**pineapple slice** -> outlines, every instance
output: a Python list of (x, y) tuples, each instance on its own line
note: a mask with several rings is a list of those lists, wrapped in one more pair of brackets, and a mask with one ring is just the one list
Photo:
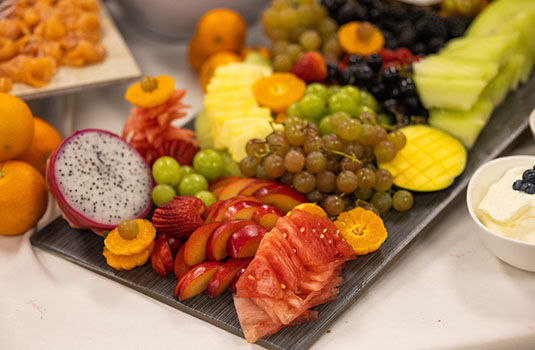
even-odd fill
[(378, 163), (379, 167), (390, 171), (394, 179), (393, 183), (399, 187), (414, 191), (426, 192), (442, 190), (450, 186), (454, 180), (465, 168), (467, 156), (466, 150), (457, 139), (441, 131), (425, 125), (414, 125), (400, 129), (406, 136), (407, 142), (404, 148), (398, 153), (393, 161), (385, 163)]

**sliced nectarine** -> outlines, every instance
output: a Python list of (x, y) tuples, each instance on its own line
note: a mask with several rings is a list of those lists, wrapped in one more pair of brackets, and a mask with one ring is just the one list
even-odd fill
[(226, 188), (223, 189), (218, 197), (218, 200), (224, 200), (229, 199), (238, 195), (242, 189), (246, 187), (248, 185), (257, 180), (254, 178), (240, 178), (229, 184), (224, 187)]
[(226, 291), (236, 275), (238, 271), (247, 266), (253, 258), (245, 258), (241, 259), (231, 258), (222, 265), (212, 277), (209, 282), (206, 291), (207, 295), (211, 298), (214, 298)]
[(228, 176), (230, 177), (221, 178), (210, 182), (209, 187), (209, 191), (213, 193), (216, 197), (217, 198), (223, 189), (228, 185), (241, 178), (238, 176)]
[(284, 213), (288, 212), (294, 207), (299, 204), (306, 202), (306, 198), (300, 193), (288, 186), (280, 184), (270, 185), (259, 189), (252, 195), (259, 199), (266, 204), (269, 204), (274, 206), (281, 210)]
[(206, 244), (210, 235), (222, 224), (219, 222), (213, 222), (211, 223), (205, 224), (194, 231), (184, 245), (184, 261), (186, 265), (192, 266), (198, 264), (206, 259)]
[(230, 236), (227, 242), (227, 253), (234, 258), (244, 258), (253, 257), (255, 254), (260, 242), (267, 231), (265, 227), (256, 224), (254, 225), (248, 225), (239, 229)]
[(214, 213), (211, 219), (212, 222), (221, 221), (223, 221), (227, 209), (237, 203), (247, 201), (251, 202), (255, 202), (262, 206), (263, 202), (259, 199), (255, 197), (251, 196), (243, 196), (239, 195), (232, 198), (226, 200), (220, 205), (219, 205), (216, 213)]
[(247, 266), (246, 266), (244, 267), (243, 267), (239, 270), (238, 271), (235, 276), (231, 282), (229, 286), (229, 290), (233, 293), (237, 292), (236, 291), (236, 284), (241, 276), (245, 271)]
[(258, 180), (251, 183), (241, 190), (239, 194), (242, 195), (247, 195), (251, 196), (252, 195), (259, 189), (266, 186), (271, 185), (277, 184), (277, 182), (270, 180)]
[(222, 260), (224, 258), (228, 255), (226, 250), (227, 242), (230, 236), (240, 228), (248, 225), (255, 224), (255, 222), (251, 220), (235, 220), (233, 221), (225, 222), (214, 231), (210, 236), (206, 244), (206, 256), (209, 260), (216, 261)]
[(174, 266), (174, 273), (177, 279), (181, 278), (189, 269), (191, 266), (186, 264), (184, 261), (184, 257), (185, 245), (183, 245), (178, 251), (175, 257)]
[(210, 261), (205, 261), (191, 268), (178, 283), (180, 283), (178, 296), (181, 302), (199, 294), (206, 290), (207, 287), (210, 280), (217, 271), (223, 264), (222, 262)]
[(224, 215), (223, 220), (224, 221), (236, 220), (237, 219), (251, 220), (253, 215), (256, 210), (261, 204), (255, 201), (242, 201), (234, 204), (227, 208)]
[(257, 208), (257, 209), (253, 215), (252, 219), (259, 224), (270, 230), (275, 226), (277, 221), (279, 217), (283, 216), (283, 213), (277, 208), (271, 205), (266, 204)]

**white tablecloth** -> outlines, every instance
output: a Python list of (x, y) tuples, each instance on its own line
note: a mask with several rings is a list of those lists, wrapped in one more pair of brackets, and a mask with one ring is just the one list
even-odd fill
[[(535, 349), (535, 274), (519, 270), (500, 261), (485, 248), (475, 235), (475, 225), (470, 218), (462, 195), (441, 216), (433, 228), (428, 231), (351, 306), (331, 325), (330, 330), (313, 345), (315, 349)], [(0, 349), (251, 349), (260, 347), (248, 344), (240, 338), (67, 261), (30, 246), (28, 233), (15, 237), (0, 237)], [(193, 113), (200, 109), (202, 99), (197, 76), (189, 69), (185, 59), (186, 45), (159, 42), (121, 24), (121, 29), (145, 74), (169, 74), (176, 77), (178, 87), (187, 88), (186, 102), (193, 106)], [(76, 96), (75, 128), (98, 127), (120, 132), (130, 107), (123, 99), (125, 85), (84, 92)], [(530, 135), (525, 134), (512, 153), (535, 154), (535, 146)], [(250, 41), (257, 43), (260, 31), (256, 27)]]

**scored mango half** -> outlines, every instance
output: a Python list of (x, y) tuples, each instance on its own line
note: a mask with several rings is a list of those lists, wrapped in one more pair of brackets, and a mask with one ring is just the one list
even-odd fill
[(462, 173), (466, 165), (467, 153), (461, 142), (448, 134), (437, 129), (424, 125), (412, 125), (401, 129), (407, 140), (405, 147), (398, 152), (394, 160), (384, 163), (378, 163), (379, 167), (388, 170), (393, 176), (393, 183), (398, 187), (414, 191), (427, 192), (442, 190), (450, 186), (456, 177)]

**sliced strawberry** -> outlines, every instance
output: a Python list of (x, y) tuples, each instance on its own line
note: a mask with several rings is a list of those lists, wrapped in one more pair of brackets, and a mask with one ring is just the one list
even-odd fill
[(174, 267), (174, 263), (173, 254), (170, 246), (167, 240), (167, 236), (164, 234), (160, 234), (156, 239), (154, 248), (151, 254), (151, 262), (154, 270), (163, 277), (166, 278), (168, 273), (173, 272)]
[(152, 219), (152, 221), (156, 229), (162, 233), (164, 233), (186, 239), (192, 232), (203, 224), (202, 215), (206, 209), (204, 203), (199, 199), (193, 196), (179, 196), (167, 203), (162, 205), (155, 210)]

